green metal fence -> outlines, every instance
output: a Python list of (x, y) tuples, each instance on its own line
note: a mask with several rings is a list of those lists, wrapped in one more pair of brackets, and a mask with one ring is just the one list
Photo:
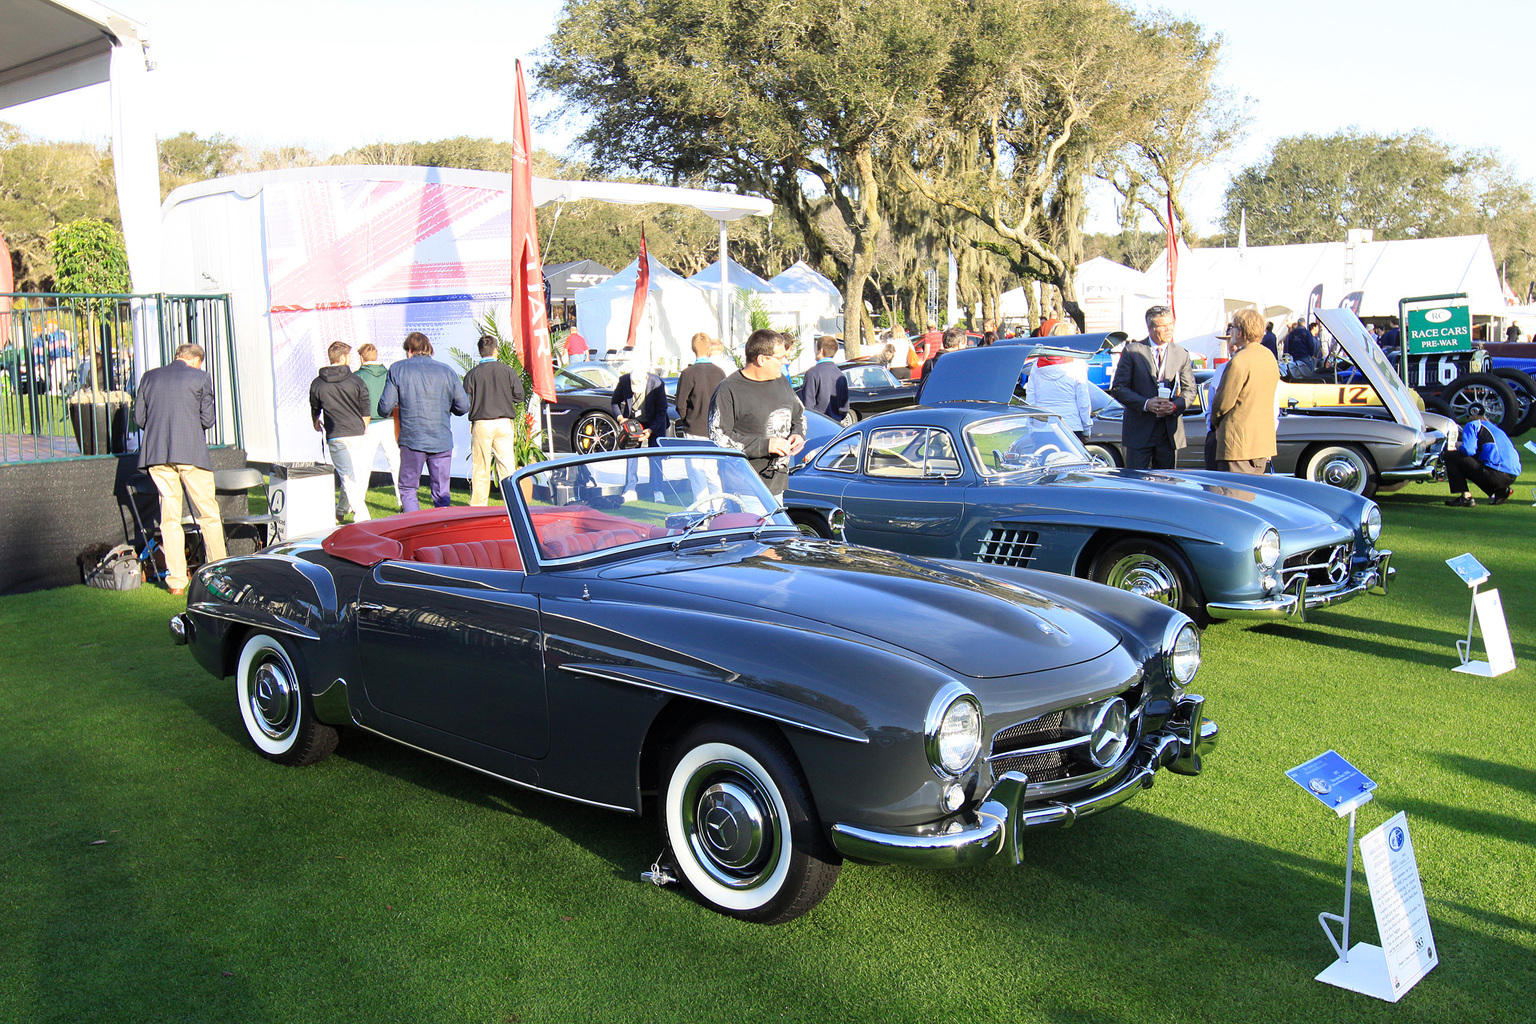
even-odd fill
[(209, 437), (211, 444), (242, 444), (229, 295), (120, 295), (0, 293), (0, 463), (111, 455), (136, 450), (138, 439), (132, 407), (137, 381), (145, 368), (170, 362), (178, 345), (193, 341), (205, 350), (204, 368), (214, 379), (221, 414)]

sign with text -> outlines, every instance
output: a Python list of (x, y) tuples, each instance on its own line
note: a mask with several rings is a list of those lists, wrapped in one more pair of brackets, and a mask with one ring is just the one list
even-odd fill
[(1399, 812), (1362, 838), (1359, 844), (1391, 986), (1390, 1000), (1395, 1002), (1438, 964), (1438, 959), (1405, 812)]
[(1470, 351), (1472, 347), (1472, 318), (1466, 294), (1403, 298), (1399, 303), (1404, 355), (1420, 355)]
[(1371, 791), (1378, 785), (1334, 751), (1330, 750), (1288, 771), (1286, 775), (1327, 807), (1342, 816), (1372, 799)]

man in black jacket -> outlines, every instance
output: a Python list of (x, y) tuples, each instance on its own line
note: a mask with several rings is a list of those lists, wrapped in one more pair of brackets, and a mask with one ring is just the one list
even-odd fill
[(349, 364), (351, 346), (338, 340), (328, 347), (329, 365), (321, 369), (310, 386), (309, 401), (316, 431), (324, 431), (328, 451), (340, 485), (340, 496), (336, 505), (337, 522), (341, 522), (351, 512), (356, 521), (368, 521), (371, 517), (366, 504), (367, 483), (371, 467), (363, 467), (359, 456), (370, 417), (370, 394), (366, 383), (351, 371)]
[(135, 420), (142, 431), (138, 466), (147, 470), (161, 496), (160, 534), (167, 567), (166, 586), (173, 595), (183, 594), (189, 581), (182, 521), (182, 493), (184, 487), (203, 538), (209, 562), (225, 558), (226, 547), (204, 432), (215, 424), (214, 385), (209, 375), (201, 369), (205, 351), (197, 344), (182, 344), (169, 365), (147, 371), (139, 382), (135, 403)]
[[(692, 346), (696, 361), (681, 372), (676, 391), (676, 408), (678, 415), (678, 429), (682, 437), (709, 442), (709, 408), (714, 391), (725, 378), (725, 371), (711, 359), (715, 342), (709, 335), (700, 332), (693, 335)], [(692, 460), (687, 464), (693, 501), (721, 491), (716, 468), (699, 460)]]
[(791, 461), (804, 447), (805, 420), (803, 407), (782, 371), (786, 348), (781, 334), (765, 328), (751, 333), (744, 348), (745, 364), (740, 371), (726, 378), (715, 391), (710, 410), (710, 437), (720, 446), (744, 451), (753, 467), (776, 497), (785, 491)]
[(517, 468), (515, 418), (526, 414), (526, 393), (519, 375), (511, 367), (497, 358), (498, 340), (490, 335), (481, 335), (478, 344), (480, 362), (468, 371), (463, 382), (470, 405), (468, 417), (471, 422), (471, 506), (487, 506), (493, 457), (496, 465), (498, 480)]

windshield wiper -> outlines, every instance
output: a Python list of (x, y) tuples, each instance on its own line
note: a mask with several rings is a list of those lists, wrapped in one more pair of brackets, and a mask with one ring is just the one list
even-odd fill
[(718, 509), (707, 509), (699, 511), (689, 522), (683, 533), (671, 545), (673, 553), (680, 554), (680, 548), (683, 543), (694, 531), (708, 523), (725, 512), (724, 508)]
[(778, 505), (777, 507), (759, 516), (760, 524), (754, 531), (752, 538), (754, 542), (758, 541), (760, 533), (769, 525), (779, 525), (770, 522), (772, 516), (781, 513), (788, 513), (787, 507), (783, 505)]

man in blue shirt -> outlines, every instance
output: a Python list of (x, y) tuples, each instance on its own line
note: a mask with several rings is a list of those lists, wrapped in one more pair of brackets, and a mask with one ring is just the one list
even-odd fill
[(806, 372), (800, 394), (802, 402), (806, 409), (815, 411), (841, 422), (848, 412), (848, 382), (834, 360), (838, 346), (837, 338), (823, 334), (817, 340), (818, 361)]
[(427, 468), (434, 508), (449, 505), (450, 466), (453, 444), (449, 414), (463, 416), (469, 412), (470, 402), (458, 374), (447, 365), (434, 360), (432, 343), (420, 332), (412, 332), (403, 343), (408, 357), (391, 365), (378, 405), (378, 414), (386, 417), (399, 407), (400, 470), (398, 484), (402, 512), (418, 511), (420, 477), (423, 466)]
[(1444, 503), (1449, 507), (1471, 507), (1476, 504), (1468, 487), (1468, 482), (1476, 483), (1489, 497), (1491, 505), (1503, 504), (1513, 495), (1512, 483), (1521, 471), (1520, 459), (1513, 443), (1503, 431), (1486, 420), (1483, 407), (1475, 402), (1468, 406), (1469, 421), (1462, 426), (1457, 449), (1445, 454), (1445, 462), (1450, 489), (1456, 496)]

